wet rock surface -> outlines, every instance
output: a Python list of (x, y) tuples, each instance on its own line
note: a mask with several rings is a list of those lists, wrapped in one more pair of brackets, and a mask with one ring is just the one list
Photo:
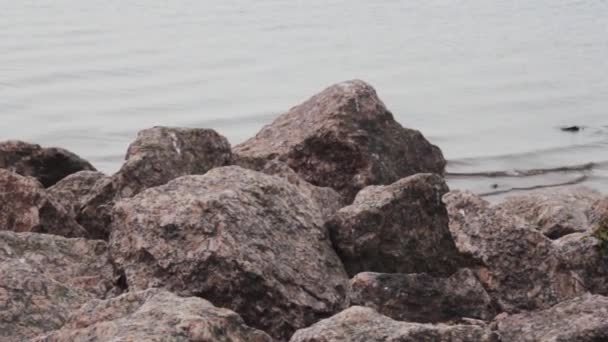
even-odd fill
[(108, 300), (94, 300), (87, 303), (71, 315), (62, 329), (39, 337), (33, 341), (44, 342), (87, 341), (93, 342), (116, 341), (178, 341), (271, 342), (272, 340), (267, 334), (246, 325), (240, 316), (230, 310), (218, 308), (202, 298), (182, 298), (160, 289), (151, 289), (145, 291), (133, 292)]
[(36, 179), (20, 175), (6, 169), (0, 169), (0, 230), (4, 230), (20, 232), (34, 232), (59, 235), (69, 237), (84, 237), (88, 235), (85, 229), (77, 223), (69, 211), (58, 202), (54, 200)]
[(361, 191), (350, 206), (340, 209), (326, 225), (335, 248), (345, 265), (347, 271), (351, 276), (364, 271), (387, 273), (420, 273), (429, 272), (449, 275), (457, 270), (459, 266), (465, 265), (469, 260), (457, 250), (449, 230), (447, 210), (441, 198), (449, 189), (441, 177), (430, 174), (420, 174), (405, 178), (386, 186), (370, 186)]
[(556, 239), (568, 234), (587, 231), (597, 224), (600, 208), (600, 203), (604, 197), (599, 193), (586, 188), (536, 191), (527, 194), (509, 197), (505, 201), (498, 205), (498, 208), (512, 214), (520, 216), (549, 238)]
[(400, 321), (431, 323), (454, 321), (459, 321), (463, 318), (470, 318), (482, 320), (490, 320), (495, 316), (496, 311), (491, 299), (474, 273), (468, 269), (461, 269), (450, 277), (442, 278), (426, 274), (402, 274), (360, 273), (351, 280), (349, 295), (350, 305), (370, 307), (387, 316)]
[(570, 341), (587, 342), (608, 341), (608, 298), (597, 295), (584, 295), (574, 299), (560, 303), (549, 309), (508, 316), (495, 322), (496, 329), (500, 334), (502, 342)]
[(363, 81), (355, 80), (333, 85), (282, 115), (271, 124), (265, 127), (254, 137), (233, 148), (239, 163), (260, 170), (268, 160), (277, 159), (285, 162), (308, 182), (319, 186), (330, 187), (336, 190), (350, 203), (358, 191), (368, 185), (390, 184), (404, 177), (423, 172), (443, 174), (446, 162), (439, 148), (429, 143), (419, 131), (405, 128), (395, 121), (392, 115), (378, 97), (374, 89)]
[(102, 298), (117, 292), (113, 287), (113, 269), (109, 262), (106, 244), (102, 241), (96, 241), (81, 239), (67, 239), (59, 236), (31, 233), (17, 233), (4, 231), (0, 233), (0, 340), (10, 342), (24, 341), (39, 334), (60, 328), (66, 322), (69, 315), (87, 301), (96, 298)]
[(110, 233), (111, 219), (111, 210), (115, 203), (122, 198), (129, 198), (148, 188), (165, 184), (169, 181), (184, 175), (203, 174), (213, 168), (231, 164), (232, 156), (230, 145), (226, 138), (209, 129), (155, 127), (138, 132), (137, 138), (129, 147), (124, 164), (119, 171), (110, 177), (95, 183), (90, 195), (84, 198), (82, 206), (77, 216), (77, 221), (90, 232), (94, 238), (107, 239)]
[(456, 191), (448, 194), (444, 197), (450, 217), (450, 229), (460, 251), (471, 255), (483, 265), (477, 269), (478, 276), (490, 295), (496, 299), (502, 310), (509, 312), (547, 308), (561, 301), (569, 299), (581, 294), (586, 290), (574, 273), (564, 267), (559, 253), (554, 247), (552, 241), (529, 225), (524, 219), (499, 209), (490, 207), (489, 203), (470, 193)]
[(323, 227), (323, 217), (315, 202), (303, 195), (298, 188), (283, 179), (234, 166), (213, 169), (205, 175), (181, 177), (165, 185), (147, 190), (133, 198), (121, 200), (114, 208), (113, 232), (110, 239), (111, 253), (117, 265), (124, 269), (129, 287), (133, 289), (143, 289), (153, 286), (159, 286), (179, 294), (202, 296), (218, 306), (230, 308), (240, 314), (248, 324), (268, 332), (278, 339), (287, 339), (296, 329), (309, 325), (342, 309), (345, 305), (345, 296), (348, 280), (340, 261), (332, 249), (326, 232)]
[(45, 187), (50, 187), (67, 176), (74, 173), (85, 170), (95, 171), (95, 169), (90, 163), (71, 152), (60, 148), (43, 148), (39, 145), (27, 143), (22, 141), (11, 140), (11, 141), (0, 142), (0, 168), (8, 169), (22, 175), (36, 178)]
[(443, 342), (454, 341), (499, 342), (497, 335), (482, 327), (471, 325), (449, 325), (441, 324), (435, 325), (404, 322), (396, 321), (380, 314), (370, 308), (354, 306), (328, 319), (323, 320), (310, 327), (300, 330), (294, 334), (290, 341), (295, 342), (377, 342), (393, 341), (408, 342), (431, 341)]

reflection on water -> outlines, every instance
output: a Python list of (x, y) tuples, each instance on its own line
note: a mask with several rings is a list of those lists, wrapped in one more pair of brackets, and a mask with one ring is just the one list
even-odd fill
[[(467, 188), (480, 193), (577, 181), (608, 192), (608, 0), (574, 1), (559, 0), (521, 1), (428, 1), (298, 0), (116, 1), (42, 0), (0, 1), (0, 118), (0, 139), (17, 138), (66, 147), (93, 161), (101, 169), (110, 173), (118, 168), (127, 145), (137, 130), (154, 125), (213, 127), (236, 143), (246, 139), (272, 118), (327, 86), (346, 79), (361, 78), (373, 84), (401, 124), (422, 130), (448, 156), (450, 173), (483, 173), (477, 175), (449, 177), (452, 188)], [(593, 169), (565, 170), (515, 177), (486, 177), (485, 172), (558, 168), (594, 163)], [(558, 127), (577, 124), (586, 128), (578, 133), (561, 132)]]

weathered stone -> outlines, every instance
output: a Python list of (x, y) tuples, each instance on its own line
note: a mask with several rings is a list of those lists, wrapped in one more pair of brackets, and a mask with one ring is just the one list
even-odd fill
[(166, 127), (154, 127), (139, 132), (137, 138), (129, 147), (124, 164), (118, 172), (111, 177), (97, 182), (88, 197), (86, 197), (77, 218), (78, 222), (86, 228), (96, 238), (107, 239), (110, 233), (111, 219), (111, 210), (115, 203), (122, 198), (129, 198), (148, 188), (165, 184), (171, 180), (186, 175), (203, 174), (213, 168), (231, 164), (232, 157), (230, 145), (226, 138), (209, 129), (172, 128)]
[(229, 310), (215, 307), (206, 300), (198, 298), (182, 298), (160, 289), (151, 289), (145, 291), (128, 293), (112, 299), (102, 301), (94, 300), (87, 303), (79, 310), (72, 314), (63, 328), (33, 340), (39, 342), (52, 342), (83, 341), (94, 342), (117, 341), (171, 341), (268, 342), (273, 341), (267, 334), (246, 326), (241, 317)]
[(551, 308), (540, 311), (523, 313), (509, 316), (499, 320), (495, 324), (503, 342), (526, 342), (547, 341), (564, 342), (568, 341), (585, 342), (593, 342), (608, 341), (608, 298), (597, 295), (584, 295), (574, 299), (560, 303)]
[(273, 123), (265, 127), (253, 138), (235, 147), (234, 151), (239, 164), (260, 170), (267, 161), (275, 158), (285, 162), (308, 182), (318, 186), (331, 187), (343, 195), (347, 203), (351, 202), (359, 190), (369, 185), (388, 184), (417, 173), (427, 172), (443, 174), (446, 162), (439, 148), (429, 143), (419, 131), (404, 128), (394, 120), (393, 116), (378, 97), (375, 90), (363, 81), (356, 80), (337, 84), (330, 87), (276, 119)]
[(234, 166), (217, 168), (201, 176), (184, 176), (159, 187), (149, 189), (132, 198), (120, 201), (114, 206), (113, 229), (110, 239), (111, 254), (116, 264), (124, 269), (129, 287), (135, 289), (162, 287), (182, 295), (203, 297), (218, 306), (229, 308), (241, 314), (248, 324), (267, 331), (278, 339), (287, 339), (296, 329), (309, 325), (342, 309), (345, 305), (345, 296), (348, 280), (342, 265), (332, 249), (326, 232), (323, 228), (323, 218), (314, 201), (303, 195), (297, 187), (280, 178)]
[(591, 232), (577, 233), (567, 235), (553, 242), (557, 250), (562, 261), (563, 268), (572, 271), (582, 286), (592, 293), (604, 295), (608, 295), (608, 252), (603, 245), (602, 241)]
[(0, 230), (6, 230), (20, 232), (34, 232), (60, 235), (68, 237), (82, 237), (87, 236), (87, 232), (69, 214), (68, 210), (50, 197), (46, 191), (36, 179), (20, 175), (6, 169), (0, 169), (0, 215)]
[(90, 170), (94, 171), (95, 169), (90, 163), (71, 152), (58, 148), (42, 148), (41, 146), (19, 141), (6, 141), (0, 143), (0, 168), (5, 168), (25, 176), (30, 176), (36, 178), (46, 187), (50, 187), (67, 176), (74, 173), (85, 170)]
[(350, 304), (371, 307), (380, 313), (396, 320), (429, 323), (459, 321), (463, 318), (472, 318), (484, 320), (490, 320), (495, 316), (496, 312), (491, 299), (473, 272), (468, 269), (463, 269), (448, 278), (441, 278), (426, 274), (400, 274), (360, 273), (351, 280), (349, 295)]
[(499, 209), (514, 215), (518, 215), (525, 219), (533, 227), (539, 230), (549, 238), (555, 239), (571, 233), (588, 231), (597, 221), (597, 211), (593, 208), (604, 198), (601, 194), (586, 188), (536, 191), (525, 194), (510, 197), (498, 205)]
[(396, 321), (380, 314), (370, 308), (354, 306), (328, 319), (323, 320), (308, 328), (297, 331), (291, 339), (291, 342), (412, 342), (426, 341), (445, 342), (463, 341), (461, 342), (499, 342), (497, 335), (482, 327), (471, 325), (451, 325), (440, 324), (436, 325), (404, 322)]
[(290, 183), (298, 187), (302, 194), (312, 199), (317, 204), (319, 209), (325, 220), (327, 220), (342, 207), (342, 198), (336, 191), (328, 187), (317, 187), (307, 182), (284, 163), (277, 160), (274, 160), (267, 163), (262, 170), (263, 173), (284, 178)]
[(104, 241), (96, 240), (89, 240), (80, 238), (70, 239), (58, 236), (32, 233), (17, 233), (0, 231), (0, 263), (15, 260), (30, 265), (48, 277), (70, 287), (84, 290), (100, 298), (116, 292), (114, 288), (114, 270), (109, 259), (107, 245)]
[(461, 252), (470, 254), (483, 265), (477, 270), (479, 278), (488, 292), (499, 304), (502, 311), (513, 312), (546, 308), (564, 300), (575, 297), (585, 291), (574, 273), (564, 268), (559, 253), (548, 238), (533, 228), (522, 218), (499, 209), (490, 207), (489, 203), (470, 193), (462, 192), (451, 192), (443, 198), (447, 204), (450, 220), (450, 229), (458, 247)]
[(113, 287), (113, 269), (109, 261), (106, 245), (103, 241), (97, 241), (81, 239), (68, 239), (53, 235), (0, 231), (0, 340), (20, 342), (39, 334), (60, 328), (65, 322), (70, 313), (92, 298), (100, 298), (116, 293)]
[(51, 187), (47, 189), (48, 193), (52, 196), (55, 201), (59, 203), (70, 212), (70, 216), (76, 217), (86, 200), (91, 194), (97, 183), (107, 178), (107, 176), (100, 172), (94, 171), (80, 171), (64, 178)]
[(370, 186), (360, 192), (352, 205), (340, 209), (326, 225), (331, 235), (332, 241), (350, 276), (366, 271), (386, 273), (434, 273), (451, 274), (467, 261), (457, 250), (449, 230), (447, 212), (441, 198), (449, 190), (443, 179), (437, 175), (427, 174), (420, 174), (405, 178), (386, 186)]

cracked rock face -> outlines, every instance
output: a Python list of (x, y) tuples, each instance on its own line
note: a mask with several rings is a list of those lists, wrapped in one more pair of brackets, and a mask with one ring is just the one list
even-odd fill
[(273, 340), (266, 334), (247, 326), (238, 314), (226, 309), (218, 308), (202, 298), (182, 298), (160, 289), (151, 289), (146, 291), (132, 292), (107, 300), (94, 300), (87, 303), (72, 314), (61, 329), (40, 337), (32, 341), (44, 342), (85, 341), (94, 342), (117, 341), (207, 341), (230, 342), (269, 342)]
[(0, 231), (0, 341), (21, 342), (42, 333), (60, 328), (66, 321), (69, 315), (87, 301), (94, 298), (101, 298), (117, 293), (113, 286), (113, 269), (110, 263), (105, 242), (81, 239), (68, 239), (53, 235)]
[(570, 341), (585, 342), (608, 341), (608, 297), (587, 294), (558, 304), (546, 310), (524, 313), (508, 316), (499, 320), (494, 324), (501, 337), (502, 342)]
[(503, 311), (514, 312), (547, 308), (559, 302), (572, 298), (585, 292), (585, 288), (574, 272), (564, 267), (560, 253), (549, 239), (531, 226), (522, 218), (497, 208), (492, 208), (488, 203), (472, 193), (454, 191), (444, 197), (450, 217), (450, 229), (459, 250), (472, 256), (483, 265), (476, 270), (479, 278), (490, 295), (495, 298)]
[(13, 141), (0, 142), (0, 168), (8, 169), (24, 176), (28, 176), (36, 178), (44, 187), (50, 187), (62, 179), (71, 174), (84, 170), (95, 171), (95, 169), (90, 163), (71, 152), (60, 148), (42, 148), (41, 146), (20, 141)]
[(138, 132), (137, 138), (129, 147), (124, 164), (118, 172), (112, 176), (101, 180), (94, 185), (90, 195), (86, 197), (77, 218), (79, 222), (91, 232), (95, 238), (107, 239), (110, 233), (111, 219), (111, 210), (115, 202), (123, 198), (129, 198), (148, 188), (165, 184), (171, 180), (186, 175), (203, 174), (213, 168), (228, 165), (232, 162), (232, 153), (228, 140), (214, 131), (209, 129), (174, 128), (166, 127), (155, 127)]
[(603, 208), (601, 203), (604, 198), (601, 194), (587, 188), (582, 187), (577, 189), (557, 190), (548, 190), (536, 191), (522, 195), (514, 196), (508, 198), (497, 206), (501, 210), (521, 217), (549, 238), (556, 239), (569, 234), (589, 231), (597, 224), (602, 210), (608, 212), (606, 204)]
[(323, 217), (315, 203), (292, 184), (280, 178), (234, 166), (213, 169), (204, 175), (181, 177), (162, 186), (149, 189), (132, 198), (120, 201), (114, 208), (113, 232), (110, 238), (111, 253), (116, 264), (124, 269), (129, 287), (135, 289), (162, 287), (182, 295), (203, 297), (218, 306), (230, 308), (240, 314), (249, 325), (265, 330), (278, 339), (287, 339), (296, 329), (309, 325), (342, 309), (345, 305), (345, 296), (348, 280), (340, 261), (331, 247), (328, 236), (323, 227)]
[(348, 204), (352, 202), (357, 192), (368, 185), (389, 184), (407, 176), (423, 172), (443, 174), (446, 162), (439, 148), (429, 143), (419, 131), (405, 128), (395, 121), (372, 87), (363, 81), (355, 80), (333, 85), (300, 105), (293, 108), (262, 129), (256, 136), (235, 147), (234, 152), (239, 165), (246, 165), (259, 171), (268, 160), (278, 159), (286, 163), (307, 181), (317, 186), (330, 187), (339, 192)]
[(449, 189), (441, 177), (431, 174), (419, 174), (405, 178), (386, 186), (370, 186), (361, 191), (350, 206), (340, 209), (326, 225), (331, 235), (332, 241), (350, 276), (366, 271), (385, 273), (422, 273), (429, 272), (449, 275), (457, 270), (459, 266), (465, 266), (468, 261), (457, 249), (450, 233), (446, 208), (441, 199)]
[(84, 228), (78, 224), (65, 207), (51, 197), (38, 181), (30, 177), (26, 177), (5, 169), (0, 169), (0, 215), (0, 230), (4, 230), (20, 232), (31, 232), (60, 235), (67, 237), (85, 237), (89, 235)]
[(291, 339), (290, 342), (413, 342), (426, 341), (449, 342), (455, 341), (498, 342), (498, 338), (495, 334), (480, 326), (466, 325), (451, 325), (440, 324), (436, 325), (404, 322), (396, 321), (380, 314), (371, 308), (354, 306), (330, 318), (321, 321), (305, 329), (297, 331)]
[(463, 269), (448, 277), (438, 277), (427, 274), (408, 274), (360, 273), (351, 280), (349, 292), (349, 300), (351, 305), (356, 305), (370, 307), (387, 316), (400, 321), (431, 323), (459, 321), (463, 318), (490, 320), (495, 316), (496, 312), (491, 299), (474, 273), (468, 269)]

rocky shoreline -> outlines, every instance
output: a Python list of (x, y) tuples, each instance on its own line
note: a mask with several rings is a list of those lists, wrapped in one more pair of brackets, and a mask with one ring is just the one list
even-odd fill
[(446, 162), (439, 148), (429, 143), (420, 132), (399, 125), (371, 86), (359, 80), (335, 84), (285, 113), (246, 142), (232, 147), (226, 138), (211, 129), (155, 127), (141, 131), (128, 149), (123, 167), (111, 176), (99, 172), (88, 162), (66, 150), (13, 141), (0, 142), (0, 341), (279, 341), (308, 342), (361, 341), (608, 341), (608, 197), (590, 189), (546, 190), (515, 196), (494, 205), (469, 192), (450, 191), (443, 178)]

